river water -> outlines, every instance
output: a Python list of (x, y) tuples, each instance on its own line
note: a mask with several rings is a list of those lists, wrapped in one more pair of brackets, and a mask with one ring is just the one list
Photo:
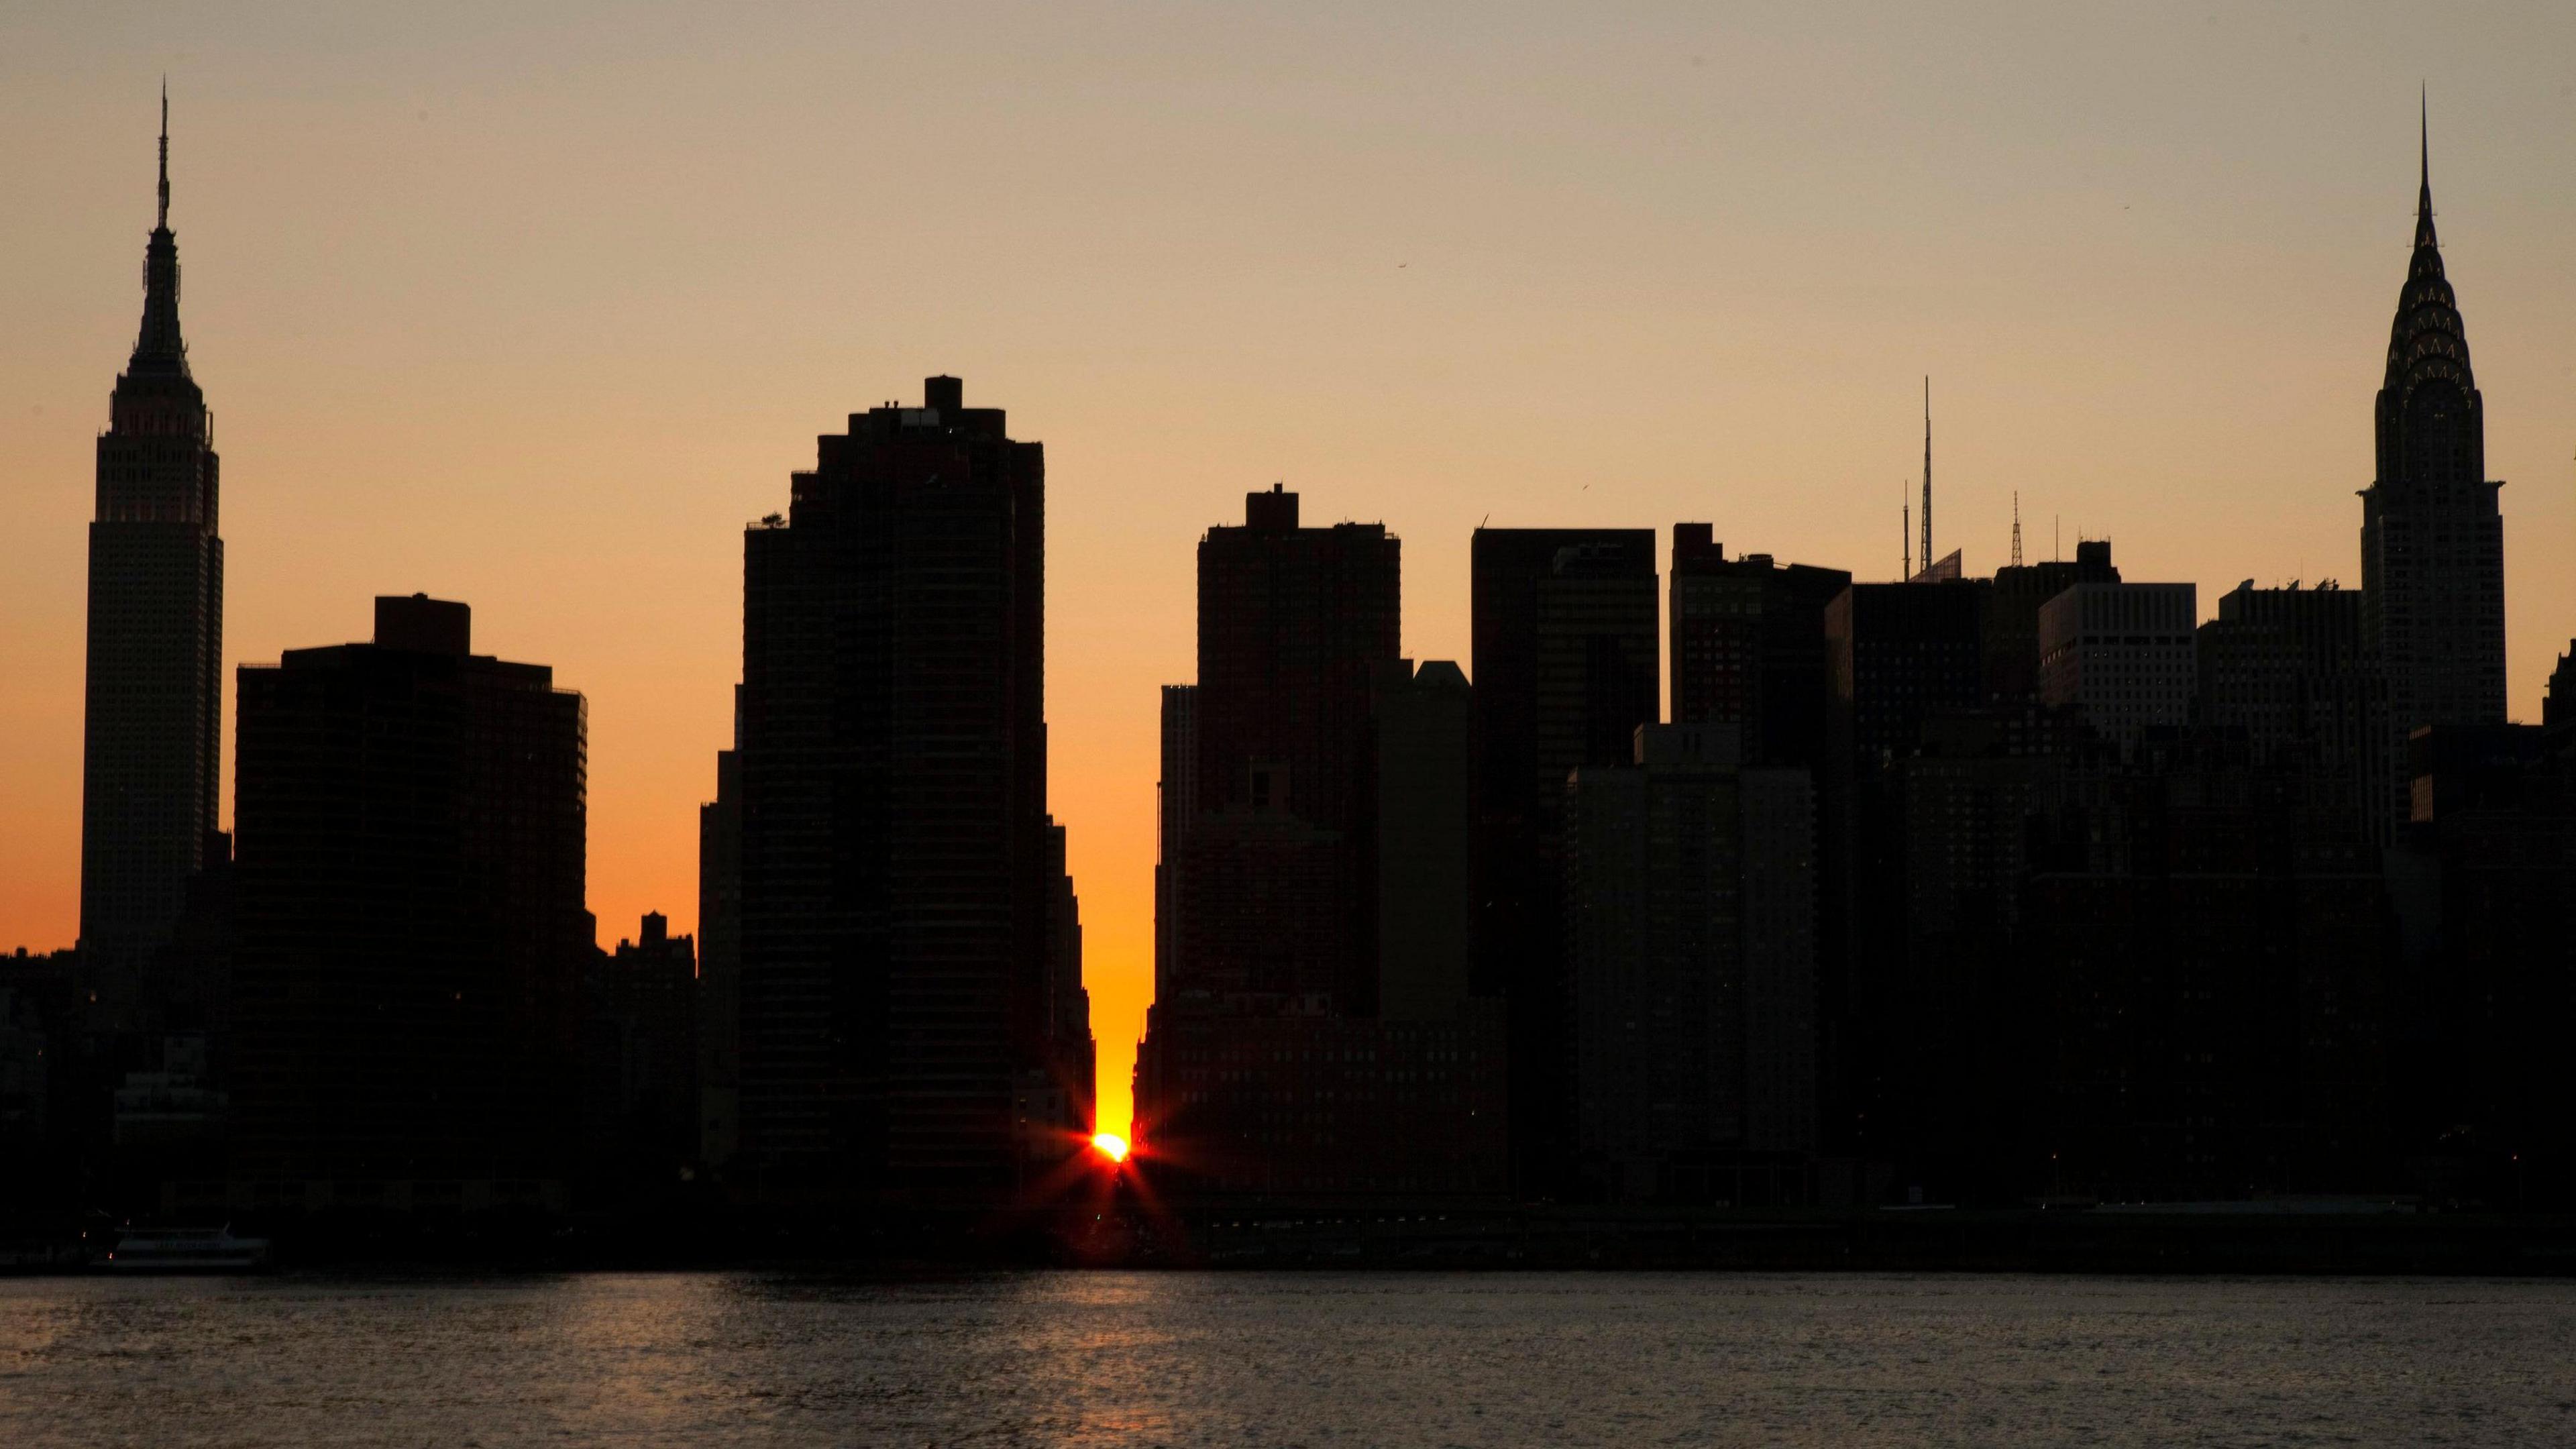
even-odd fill
[(2576, 1445), (2576, 1282), (2475, 1280), (2200, 1280), (1977, 1276), (1062, 1273), (899, 1282), (753, 1273), (594, 1274), (503, 1278), (290, 1276), (250, 1280), (0, 1279), (0, 1446), (805, 1445)]

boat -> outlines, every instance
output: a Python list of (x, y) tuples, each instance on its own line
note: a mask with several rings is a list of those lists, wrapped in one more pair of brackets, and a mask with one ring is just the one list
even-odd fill
[(236, 1237), (228, 1225), (218, 1228), (127, 1228), (102, 1265), (109, 1271), (123, 1273), (243, 1273), (260, 1271), (268, 1266), (271, 1244), (269, 1239)]

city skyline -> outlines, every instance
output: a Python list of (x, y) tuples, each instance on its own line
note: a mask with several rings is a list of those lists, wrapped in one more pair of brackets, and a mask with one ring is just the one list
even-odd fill
[[(1078, 370), (1082, 344), (1059, 335), (1016, 359), (989, 335), (949, 345), (924, 315), (888, 339), (837, 349), (806, 334), (811, 377), (656, 473), (651, 498), (619, 497), (613, 419), (641, 433), (665, 400), (638, 388), (616, 406), (589, 395), (579, 432), (543, 434), (539, 414), (467, 380), (452, 335), (415, 311), (410, 327), (452, 350), (390, 359), (376, 384), (340, 384), (293, 409), (276, 406), (279, 377), (312, 378), (281, 350), (350, 289), (262, 274), (242, 260), (261, 240), (237, 184), (244, 123), (209, 102), (197, 136), (183, 82), (175, 143), (190, 242), (190, 331), (209, 390), (226, 406), (235, 637), (222, 665), (275, 660), (284, 648), (362, 637), (365, 598), (417, 589), (473, 600), (502, 630), (498, 653), (551, 661), (595, 698), (594, 912), (615, 923), (655, 909), (696, 930), (696, 806), (714, 797), (737, 617), (697, 581), (734, 570), (733, 531), (766, 511), (795, 444), (925, 371), (967, 373), (1055, 452), (1055, 669), (1047, 681), (1057, 793), (1084, 905), (1108, 1128), (1149, 984), (1156, 685), (1189, 676), (1187, 628), (1132, 630), (1130, 619), (1176, 619), (1188, 596), (1188, 542), (1231, 515), (1233, 498), (1284, 471), (1317, 522), (1381, 518), (1411, 545), (1406, 656), (1466, 659), (1466, 541), (1485, 489), (1496, 525), (1664, 528), (1673, 518), (1713, 518), (1727, 546), (1888, 577), (1897, 499), (1876, 477), (1910, 470), (1921, 364), (1941, 379), (1941, 540), (1983, 573), (2006, 556), (2006, 497), (2020, 488), (2037, 560), (2052, 557), (2048, 519), (2064, 518), (2064, 555), (2080, 534), (2115, 536), (2133, 578), (2199, 582), (2204, 616), (2238, 577), (2360, 580), (2354, 491), (2369, 481), (2368, 402), (2412, 224), (2402, 108), (2391, 95), (2386, 154), (2332, 183), (2388, 222), (2343, 237), (2333, 266), (2362, 296), (2348, 313), (2253, 328), (2274, 347), (2208, 355), (2164, 337), (2128, 379), (2194, 366), (2206, 420), (2051, 418), (2050, 443), (2014, 457), (2052, 401), (2119, 389), (2117, 369), (2041, 390), (1973, 350), (1992, 338), (1914, 323), (1920, 348), (1822, 361), (1787, 388), (1838, 409), (1839, 431), (1786, 421), (1730, 437), (1674, 394), (1773, 396), (1784, 385), (1713, 364), (1690, 381), (1627, 372), (1585, 327), (1549, 372), (1566, 391), (1549, 401), (1524, 377), (1471, 404), (1439, 387), (1387, 394), (1407, 358), (1336, 376), (1294, 344), (1269, 362), (1288, 400), (1259, 405), (1253, 442), (1206, 431), (1262, 390), (1240, 374), (1140, 398), (1046, 382), (1045, 372)], [(76, 319), (115, 312), (132, 328), (131, 279), (43, 314), (42, 349), (74, 336), (100, 356), (11, 360), (37, 402), (0, 441), (13, 476), (12, 521), (41, 561), (8, 595), (10, 670), (0, 944), (68, 945), (78, 857), (78, 548), (55, 548), (57, 502), (85, 496), (88, 470), (54, 467), (104, 421), (94, 395), (111, 335)], [(2488, 447), (2515, 543), (2539, 551), (2567, 533), (2566, 449), (2545, 397), (2569, 371), (2534, 362), (2556, 296), (2511, 264), (2548, 226), (2502, 221), (2532, 198), (2499, 182), (2506, 142), (2463, 121), (2434, 124), (2435, 187), (2450, 202), (2451, 269), (2477, 326), (2481, 384), (2496, 402)], [(2158, 494), (2190, 473), (2168, 450), (2243, 436), (2234, 408), (2260, 410), (2287, 354), (2329, 360), (2299, 377), (2287, 410), (2318, 425), (2280, 428), (2227, 467), (2272, 479), (2253, 504)], [(355, 408), (408, 378), (450, 403), (447, 427), (487, 435), (478, 450), (441, 440), (420, 451), (462, 476), (478, 454), (497, 477), (450, 476), (361, 447), (322, 407)], [(2575, 611), (2544, 553), (2509, 554), (2510, 713), (2528, 720)], [(342, 446), (340, 488), (385, 468), (398, 498), (433, 508), (397, 530), (369, 504), (321, 522), (290, 515), (328, 477), (322, 446)], [(583, 593), (582, 574), (523, 578), (535, 551), (586, 525), (603, 566), (637, 578), (636, 590)], [(1519, 425), (1501, 415), (1543, 405), (1620, 436), (1510, 462)], [(1354, 248), (1334, 264), (1352, 290), (1439, 266), (1439, 249), (1397, 244), (1383, 260)], [(611, 328), (630, 350), (606, 380), (636, 385), (688, 345), (675, 329), (655, 349)], [(1759, 459), (1813, 451), (1790, 502)], [(2043, 467), (2140, 443), (2077, 485)], [(145, 188), (132, 167), (98, 179), (135, 216)], [(45, 286), (70, 298), (101, 260), (84, 256)], [(401, 410), (392, 441), (422, 442), (433, 418)], [(1300, 435), (1340, 416), (1358, 425), (1334, 446)], [(132, 227), (94, 249), (130, 266)], [(1728, 298), (1712, 293), (1695, 312), (1723, 331)], [(567, 481), (553, 498), (522, 491), (551, 468)], [(2054, 278), (2060, 303), (2110, 291)], [(247, 297), (284, 305), (289, 319), (253, 319)], [(72, 641), (67, 712), (58, 637)], [(2105, 320), (2094, 342), (2109, 352), (2124, 334)], [(1408, 466), (1443, 486), (1407, 489)], [(691, 583), (656, 589), (657, 568)]]

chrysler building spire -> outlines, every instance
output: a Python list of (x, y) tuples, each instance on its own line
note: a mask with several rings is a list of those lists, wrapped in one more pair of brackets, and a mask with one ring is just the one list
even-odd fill
[(2411, 256), (2391, 325), (2383, 382), (2375, 407), (2376, 477), (2363, 494), (2364, 631), (2387, 676), (2391, 810), (2402, 820), (2409, 792), (2403, 764), (2409, 731), (2418, 726), (2502, 724), (2506, 714), (2503, 559), (2497, 482), (2485, 473), (2483, 408), (2455, 292), (2448, 280), (2436, 231), (2429, 179), (2429, 107), (2419, 111), (2419, 198)]

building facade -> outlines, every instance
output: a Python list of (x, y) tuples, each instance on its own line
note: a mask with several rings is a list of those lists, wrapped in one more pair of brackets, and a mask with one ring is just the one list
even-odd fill
[(1684, 524), (1674, 527), (1669, 596), (1669, 656), (1673, 723), (1727, 723), (1741, 727), (1748, 761), (1814, 768), (1821, 764), (1826, 715), (1825, 610), (1852, 582), (1847, 571), (1778, 563), (1760, 553), (1729, 561), (1708, 524)]
[(1567, 936), (1572, 986), (1572, 1084), (1579, 1170), (1589, 1192), (1618, 1201), (1699, 1197), (1736, 1177), (1716, 1170), (1749, 1153), (1801, 1158), (1816, 1147), (1813, 794), (1804, 769), (1743, 769), (1734, 725), (1641, 727), (1632, 766), (1579, 768), (1568, 784)]
[(233, 1175), (251, 1205), (416, 1208), (559, 1203), (579, 1116), (579, 976), (594, 948), (585, 892), (586, 753), (583, 697), (555, 687), (550, 668), (472, 654), (467, 606), (419, 597), (378, 599), (373, 643), (287, 651), (279, 664), (240, 669)]
[(1515, 1184), (1522, 1192), (1539, 1195), (1574, 1189), (1575, 1131), (1571, 1095), (1570, 980), (1565, 952), (1563, 837), (1566, 777), (1582, 766), (1616, 766), (1631, 759), (1635, 729), (1660, 720), (1659, 609), (1654, 533), (1650, 530), (1479, 528), (1471, 543), (1472, 670), (1476, 699), (1479, 861), (1478, 986), (1508, 1000)]
[(2385, 670), (2393, 745), (2419, 725), (2500, 725), (2505, 720), (2506, 686), (2503, 545), (2497, 481), (2486, 478), (2482, 403), (2455, 294), (2445, 274), (2431, 203), (2428, 150), (2422, 172), (2412, 258), (2392, 324), (2384, 380), (2375, 405), (2376, 477), (2363, 492), (2362, 571), (2364, 636)]
[(791, 508), (747, 530), (739, 763), (741, 786), (740, 1143), (763, 1193), (911, 1203), (992, 1202), (1016, 1196), (1027, 1174), (1018, 1111), (1026, 1073), (1048, 1063), (1046, 912), (1052, 890), (1044, 712), (1044, 475), (1042, 446), (1010, 438), (1002, 410), (964, 407), (958, 379), (931, 378), (921, 407), (886, 406), (850, 416), (848, 432), (820, 437), (816, 468), (793, 475)]
[(184, 906), (190, 877), (205, 864), (219, 817), (224, 545), (219, 533), (219, 461), (213, 446), (211, 414), (193, 377), (180, 325), (180, 269), (169, 212), (167, 103), (164, 99), (158, 222), (147, 243), (144, 312), (135, 348), (112, 393), (110, 427), (97, 439), (95, 512), (89, 535), (80, 932), (100, 1023), (115, 1031), (149, 1031), (156, 1025), (143, 978), (153, 953), (168, 941)]
[(2191, 723), (2197, 699), (2196, 586), (2192, 584), (2088, 583), (2075, 584), (2043, 605), (2039, 615), (2039, 693), (2042, 704), (2079, 709), (2104, 738), (2133, 749), (2151, 728), (2178, 729)]

